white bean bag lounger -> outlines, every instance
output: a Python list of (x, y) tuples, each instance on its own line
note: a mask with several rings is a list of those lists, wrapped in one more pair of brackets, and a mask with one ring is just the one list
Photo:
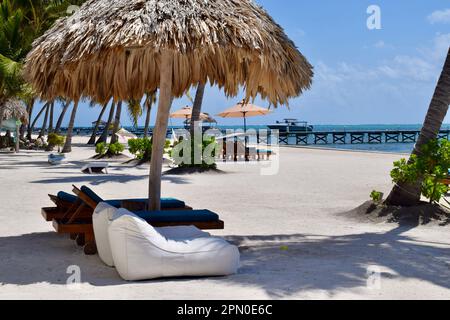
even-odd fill
[[(98, 253), (101, 260), (107, 265), (114, 268), (114, 262), (111, 250), (108, 232), (108, 229), (112, 221), (124, 215), (131, 215), (137, 217), (132, 213), (124, 209), (118, 209), (104, 202), (100, 202), (94, 211), (92, 219), (95, 239)], [(179, 226), (177, 227), (172, 227), (154, 228), (164, 237), (174, 239), (188, 239), (204, 237), (210, 237), (210, 234), (202, 231), (194, 226)]]
[(149, 225), (143, 219), (131, 214), (122, 214), (111, 222), (108, 230), (109, 236), (109, 241), (114, 262), (116, 268), (122, 278), (129, 281), (146, 280), (168, 277), (197, 276), (224, 276), (236, 273), (239, 266), (240, 255), (237, 247), (220, 238), (212, 237), (193, 237), (189, 238), (173, 237), (166, 237), (158, 230)]

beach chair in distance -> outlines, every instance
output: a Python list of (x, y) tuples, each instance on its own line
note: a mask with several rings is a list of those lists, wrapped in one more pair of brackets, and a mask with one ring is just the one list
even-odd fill
[(95, 173), (102, 174), (104, 169), (106, 174), (108, 174), (108, 170), (109, 164), (106, 162), (90, 162), (92, 163), (88, 163), (81, 168), (81, 170), (83, 173), (87, 173), (91, 174)]

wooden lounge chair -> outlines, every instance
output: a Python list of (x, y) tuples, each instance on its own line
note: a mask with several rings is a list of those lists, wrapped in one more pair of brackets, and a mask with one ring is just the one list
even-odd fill
[(81, 170), (83, 173), (87, 173), (91, 174), (96, 173), (103, 173), (103, 169), (107, 175), (108, 174), (108, 170), (109, 164), (106, 162), (92, 162), (85, 165), (81, 168)]
[[(49, 194), (51, 201), (55, 203), (56, 207), (48, 207), (42, 208), (41, 213), (46, 221), (51, 221), (54, 219), (60, 219), (64, 217), (68, 217), (75, 214), (75, 217), (87, 218), (91, 217), (95, 208), (99, 202), (105, 202), (117, 208), (126, 206), (124, 207), (132, 211), (140, 211), (146, 209), (147, 199), (133, 199), (103, 200), (98, 195), (88, 188), (84, 186), (80, 189), (86, 190), (87, 194), (83, 192), (75, 186), (73, 186), (76, 195), (70, 194), (62, 191), (55, 195)], [(181, 209), (186, 210), (191, 210), (192, 208), (188, 206), (182, 201), (172, 198), (164, 198), (161, 200), (162, 210), (177, 210)], [(79, 198), (78, 194), (80, 194), (83, 199)]]
[[(66, 233), (71, 235), (71, 239), (76, 240), (78, 245), (83, 246), (85, 254), (96, 254), (95, 240), (92, 223), (92, 214), (99, 203), (104, 201), (90, 189), (84, 186), (80, 189), (74, 186), (73, 192), (77, 195), (77, 202), (62, 216), (52, 218), (53, 226), (58, 233)], [(190, 207), (186, 206), (182, 208), (154, 212), (146, 211), (146, 203), (140, 199), (130, 199), (128, 200), (115, 200), (121, 203), (114, 205), (114, 201), (110, 201), (110, 204), (116, 207), (122, 207), (133, 210), (135, 214), (141, 217), (154, 227), (179, 226), (193, 225), (201, 229), (224, 229), (224, 222), (219, 219), (218, 215), (208, 210), (194, 210)], [(46, 219), (51, 217), (52, 212), (46, 212)]]

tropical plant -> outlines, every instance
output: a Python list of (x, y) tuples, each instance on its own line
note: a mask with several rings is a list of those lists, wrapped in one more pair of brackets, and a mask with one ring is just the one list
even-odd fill
[[(80, 5), (86, 1), (68, 0), (4, 0), (0, 2), (0, 103), (8, 98), (15, 97), (24, 101), (27, 107), (30, 118), (27, 137), (31, 140), (31, 130), (32, 132), (31, 119), (35, 95), (31, 88), (24, 80), (22, 74), (22, 69), (24, 60), (31, 47), (34, 40), (41, 35), (59, 18), (68, 14), (67, 10), (70, 5)], [(45, 117), (44, 122), (49, 121), (49, 128), (51, 132), (53, 128), (53, 105), (50, 109), (46, 109), (47, 116)], [(21, 128), (21, 135), (24, 135), (25, 127)], [(71, 140), (68, 135), (68, 141)]]
[(408, 162), (405, 158), (394, 162), (394, 168), (391, 172), (391, 176), (394, 183), (398, 184), (407, 183), (414, 183), (417, 181), (422, 181), (420, 188), (421, 194), (432, 202), (439, 202), (443, 195), (447, 193), (449, 189), (447, 185), (442, 182), (448, 175), (450, 167), (450, 141), (446, 140), (441, 140), (433, 139), (423, 146), (419, 155), (413, 154)]
[(108, 149), (107, 154), (112, 155), (114, 156), (119, 155), (124, 151), (124, 146), (119, 142), (115, 142), (108, 145)]
[[(152, 147), (152, 143), (151, 139), (147, 138), (139, 138), (135, 139), (131, 139), (128, 141), (129, 151), (131, 154), (135, 155), (136, 159), (145, 161), (147, 162), (151, 160)], [(166, 140), (165, 147), (164, 146), (165, 152), (166, 153), (170, 153), (170, 140)]]
[(380, 203), (382, 201), (383, 197), (383, 193), (375, 190), (373, 190), (370, 195), (370, 199), (371, 198), (373, 202), (378, 203)]
[[(450, 102), (450, 47), (449, 49), (446, 60), (431, 102), (419, 137), (408, 163), (414, 163), (416, 159), (421, 157), (423, 146), (427, 145), (429, 141), (437, 138), (443, 122), (447, 113)], [(419, 175), (417, 180), (400, 180), (394, 187), (386, 201), (387, 204), (394, 205), (411, 206), (419, 203), (423, 185), (422, 176)], [(406, 165), (406, 160), (403, 164)]]
[(101, 155), (107, 154), (106, 153), (108, 149), (108, 145), (106, 143), (102, 142), (97, 144), (96, 145), (95, 150), (96, 154)]
[(48, 144), (49, 150), (53, 150), (53, 149), (56, 145), (58, 148), (58, 152), (60, 152), (60, 148), (65, 144), (65, 137), (57, 134), (55, 133), (50, 133), (47, 140)]
[[(214, 137), (203, 138), (203, 141), (200, 143), (196, 143), (193, 139), (187, 140), (181, 140), (174, 144), (173, 148), (170, 153), (171, 157), (174, 159), (175, 163), (178, 167), (187, 168), (196, 168), (194, 167), (205, 169), (216, 169), (217, 167), (215, 160), (216, 153), (218, 148), (218, 144)], [(190, 156), (185, 157), (184, 151), (190, 152)], [(195, 153), (200, 151), (201, 149), (201, 153), (196, 158)], [(197, 162), (197, 158), (199, 161)]]

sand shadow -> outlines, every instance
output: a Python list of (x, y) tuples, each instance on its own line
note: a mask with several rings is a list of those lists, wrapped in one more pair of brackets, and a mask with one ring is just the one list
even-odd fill
[(230, 241), (240, 246), (242, 266), (238, 275), (227, 278), (223, 281), (236, 283), (242, 286), (255, 286), (265, 290), (267, 294), (273, 298), (288, 298), (295, 293), (308, 290), (325, 290), (331, 298), (336, 291), (360, 289), (367, 290), (368, 266), (376, 266), (381, 268), (381, 287), (387, 279), (402, 278), (402, 280), (415, 279), (431, 283), (446, 289), (450, 289), (450, 243), (440, 244), (422, 242), (401, 234), (410, 228), (400, 227), (389, 232), (383, 233), (368, 233), (353, 235), (326, 237), (315, 235), (304, 235), (238, 236), (226, 237)]
[[(303, 234), (256, 236), (231, 236), (226, 238), (240, 247), (241, 257), (241, 267), (237, 275), (226, 277), (201, 279), (213, 283), (229, 283), (262, 289), (272, 298), (288, 298), (303, 291), (324, 290), (332, 297), (334, 292), (345, 290), (364, 290), (368, 279), (367, 266), (372, 265), (382, 268), (381, 282), (396, 278), (421, 280), (448, 289), (450, 288), (450, 243), (430, 243), (418, 241), (402, 234), (409, 229), (400, 227), (388, 232), (326, 237), (318, 235), (307, 235)], [(114, 268), (106, 267), (97, 256), (86, 256), (74, 242), (63, 236), (48, 232), (0, 238), (0, 283), (22, 285), (47, 282), (64, 286), (68, 277), (67, 268), (73, 265), (80, 266), (82, 282), (97, 286), (105, 286), (129, 284), (121, 279)], [(147, 283), (182, 281), (187, 279), (158, 279)]]
[[(87, 175), (75, 176), (71, 176), (54, 178), (31, 181), (31, 183), (38, 184), (77, 184), (88, 183), (95, 186), (107, 183), (119, 183), (123, 184), (134, 181), (146, 180), (150, 179), (148, 174), (142, 175), (111, 174), (105, 175), (106, 174), (91, 175)], [(169, 176), (163, 176), (161, 180), (176, 184), (188, 184), (191, 183), (187, 180), (179, 177)]]
[(70, 266), (79, 266), (81, 271), (81, 281), (100, 286), (122, 284), (124, 283), (115, 270), (106, 266), (102, 263), (97, 255), (93, 256), (86, 256), (80, 247), (66, 237), (52, 232), (46, 233), (36, 233), (17, 236), (3, 237), (0, 238), (0, 277), (0, 283), (7, 284), (25, 285), (46, 282), (53, 284), (65, 285), (69, 275), (66, 270)]

